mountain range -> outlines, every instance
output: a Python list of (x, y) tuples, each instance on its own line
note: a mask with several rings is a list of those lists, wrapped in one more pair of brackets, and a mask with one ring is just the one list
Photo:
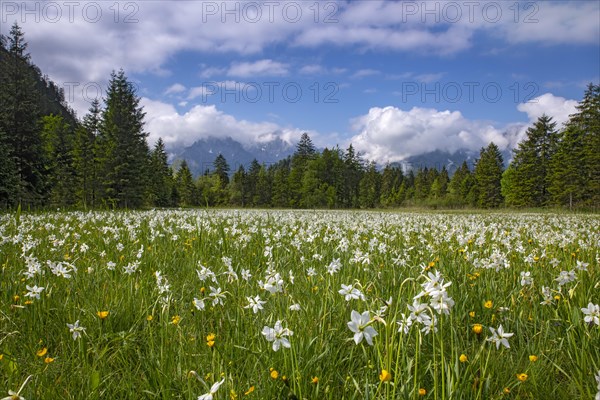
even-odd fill
[[(176, 167), (185, 159), (193, 175), (197, 176), (213, 169), (213, 162), (220, 153), (224, 156), (230, 167), (230, 172), (234, 173), (242, 164), (246, 169), (255, 158), (259, 163), (269, 165), (292, 155), (296, 148), (296, 144), (291, 144), (279, 138), (267, 142), (244, 144), (229, 137), (225, 138), (208, 137), (197, 141), (187, 147), (180, 149), (171, 149), (171, 162)], [(444, 165), (451, 175), (465, 160), (472, 169), (480, 153), (468, 150), (461, 150), (453, 153), (436, 150), (437, 151), (410, 157), (401, 162), (393, 163), (393, 165), (402, 167), (404, 171), (413, 170), (426, 167), (441, 169)], [(507, 165), (511, 155), (509, 149), (502, 154)]]

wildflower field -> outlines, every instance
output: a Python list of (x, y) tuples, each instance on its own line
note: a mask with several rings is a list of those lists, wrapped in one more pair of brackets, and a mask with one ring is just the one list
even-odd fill
[(492, 213), (487, 214), (295, 211), (156, 210), (135, 212), (8, 214), (0, 216), (0, 397), (34, 399), (583, 399), (600, 399), (600, 217), (591, 215)]

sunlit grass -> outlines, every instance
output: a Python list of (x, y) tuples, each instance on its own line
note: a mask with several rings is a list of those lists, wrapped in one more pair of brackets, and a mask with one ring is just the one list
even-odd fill
[[(600, 370), (600, 327), (582, 309), (600, 303), (599, 234), (600, 219), (596, 216), (485, 214), (250, 211), (189, 211), (54, 213), (0, 216), (0, 355), (0, 397), (17, 392), (25, 398), (103, 399), (108, 398), (195, 398), (210, 393), (214, 398), (407, 399), (593, 398), (598, 390), (594, 375)], [(436, 272), (447, 283), (443, 305), (450, 300), (447, 313), (435, 310), (429, 292), (417, 300), (423, 304), (422, 321), (436, 320), (431, 333), (416, 319), (404, 330), (399, 322), (408, 321), (416, 297)], [(377, 334), (356, 344), (355, 332), (348, 327), (354, 312), (364, 314)], [(491, 342), (500, 327), (511, 336)], [(265, 327), (273, 329), (286, 335), (271, 335)]]

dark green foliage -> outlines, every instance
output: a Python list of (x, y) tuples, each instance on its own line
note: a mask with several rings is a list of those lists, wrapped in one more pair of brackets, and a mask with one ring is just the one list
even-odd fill
[(519, 143), (518, 148), (514, 150), (514, 158), (511, 164), (511, 169), (506, 172), (510, 175), (503, 180), (502, 192), (506, 199), (506, 204), (510, 206), (523, 207), (537, 207), (546, 205), (549, 201), (548, 185), (549, 181), (548, 173), (550, 166), (550, 161), (556, 151), (558, 139), (556, 129), (556, 125), (549, 116), (543, 114), (534, 125), (527, 130), (525, 139)]
[(501, 181), (503, 170), (503, 161), (502, 156), (497, 146), (492, 141), (487, 148), (481, 148), (480, 157), (475, 166), (475, 178), (478, 191), (477, 206), (484, 208), (494, 208), (500, 206), (503, 200), (501, 189)]
[(74, 154), (75, 135), (71, 127), (65, 122), (61, 116), (50, 115), (42, 117), (42, 137), (44, 146), (43, 150), (45, 173), (47, 177), (47, 185), (46, 192), (48, 197), (46, 202), (53, 207), (66, 207), (73, 206), (76, 202), (76, 191), (73, 190), (76, 185), (77, 178), (74, 163)]
[(103, 111), (99, 137), (100, 169), (102, 180), (103, 201), (110, 207), (139, 207), (143, 205), (147, 194), (149, 174), (149, 151), (146, 139), (147, 134), (143, 129), (145, 113), (139, 104), (140, 98), (136, 95), (133, 85), (128, 80), (123, 70), (112, 73), (107, 92), (106, 107)]
[(216, 158), (213, 164), (215, 170), (214, 171), (215, 174), (218, 175), (224, 185), (227, 185), (229, 182), (229, 176), (230, 168), (225, 158), (221, 153)]
[(82, 123), (76, 130), (75, 134), (74, 157), (74, 164), (76, 172), (76, 192), (79, 202), (84, 208), (91, 207), (95, 207), (97, 197), (99, 190), (98, 163), (98, 143), (97, 139), (99, 134), (101, 111), (99, 101), (95, 99), (92, 103), (88, 113), (84, 118)]
[(194, 184), (194, 180), (190, 170), (186, 161), (183, 160), (175, 177), (175, 186), (177, 190), (178, 196), (178, 205), (183, 206), (189, 206), (196, 205), (196, 188)]
[(150, 180), (150, 186), (151, 204), (161, 207), (166, 207), (172, 205), (173, 175), (172, 171), (168, 163), (168, 158), (165, 150), (164, 143), (160, 137), (150, 155), (150, 169), (152, 172), (152, 176)]
[(2, 144), (5, 148), (7, 157), (12, 155), (13, 162), (6, 168), (5, 174), (15, 174), (6, 181), (16, 183), (16, 185), (6, 183), (15, 190), (6, 201), (10, 204), (35, 205), (42, 205), (44, 198), (44, 188), (45, 184), (42, 143), (39, 121), (40, 113), (36, 90), (36, 83), (30, 62), (30, 57), (26, 50), (28, 45), (19, 26), (15, 23), (11, 28), (9, 36), (6, 40), (6, 49), (3, 48), (0, 73), (0, 130), (4, 132), (4, 139)]
[(600, 150), (600, 99), (600, 85), (589, 84), (582, 100), (577, 108), (578, 112), (571, 117), (564, 130), (560, 135), (555, 155), (550, 161), (549, 184), (549, 190), (553, 204), (572, 207), (578, 205), (596, 208), (600, 206)]

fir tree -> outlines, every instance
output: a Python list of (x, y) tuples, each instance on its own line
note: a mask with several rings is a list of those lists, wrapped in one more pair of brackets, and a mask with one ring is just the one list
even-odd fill
[(179, 203), (178, 205), (183, 207), (195, 205), (195, 196), (196, 186), (195, 188), (193, 177), (186, 160), (183, 160), (176, 175), (175, 180), (175, 184), (177, 188)]
[(171, 169), (168, 164), (168, 160), (163, 140), (159, 137), (150, 155), (150, 166), (152, 173), (150, 181), (150, 189), (152, 201), (153, 204), (160, 207), (166, 207), (171, 205), (171, 197), (173, 182), (173, 174)]
[(227, 185), (229, 182), (229, 176), (230, 168), (225, 158), (221, 153), (215, 159), (213, 163), (214, 173), (218, 175), (224, 185)]
[(46, 171), (48, 186), (48, 196), (49, 204), (56, 207), (75, 205), (76, 199), (76, 195), (74, 190), (76, 179), (76, 174), (73, 161), (74, 155), (74, 135), (71, 128), (64, 120), (62, 116), (49, 115), (42, 118), (42, 135), (44, 146), (44, 163)]
[(80, 203), (84, 208), (91, 207), (95, 207), (97, 195), (99, 190), (98, 171), (98, 147), (97, 138), (99, 134), (101, 119), (101, 110), (99, 101), (95, 98), (91, 104), (89, 111), (84, 117), (83, 122), (76, 130), (74, 154), (74, 163), (76, 171), (76, 181), (77, 186), (76, 193)]
[(5, 39), (8, 58), (0, 71), (0, 85), (2, 89), (0, 93), (0, 130), (4, 132), (6, 140), (2, 144), (6, 149), (5, 155), (12, 155), (13, 162), (8, 162), (5, 174), (12, 175), (14, 170), (14, 177), (7, 180), (8, 185), (16, 180), (14, 202), (31, 205), (41, 204), (44, 195), (45, 183), (43, 171), (42, 145), (39, 122), (40, 114), (37, 102), (36, 85), (24, 35), (19, 26), (15, 23), (11, 28), (9, 36)]
[(128, 81), (123, 70), (112, 73), (107, 92), (106, 107), (102, 114), (101, 135), (101, 142), (103, 159), (102, 166), (104, 199), (110, 206), (127, 207), (138, 207), (143, 205), (147, 191), (149, 151), (146, 139), (147, 134), (144, 130), (144, 115), (143, 109), (139, 104), (141, 99), (136, 95), (133, 84)]
[(495, 208), (502, 204), (503, 199), (501, 191), (501, 181), (503, 170), (503, 159), (498, 147), (492, 141), (487, 148), (481, 148), (480, 157), (476, 164), (474, 172), (478, 196), (477, 199), (477, 206), (484, 208)]
[(547, 204), (549, 200), (548, 184), (549, 180), (548, 174), (550, 161), (556, 150), (557, 139), (556, 125), (548, 115), (540, 116), (535, 124), (527, 130), (525, 139), (519, 143), (518, 147), (514, 152), (514, 157), (511, 164), (512, 168), (508, 173), (509, 177), (504, 181), (503, 192), (507, 198), (506, 202), (508, 206), (527, 207), (539, 207)]

